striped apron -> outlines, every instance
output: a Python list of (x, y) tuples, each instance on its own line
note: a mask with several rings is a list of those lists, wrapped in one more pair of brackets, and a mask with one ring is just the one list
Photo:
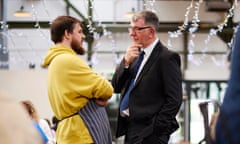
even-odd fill
[(94, 144), (112, 144), (112, 138), (108, 116), (106, 112), (105, 107), (97, 105), (94, 100), (90, 100), (84, 107), (79, 110), (79, 114), (83, 120), (89, 131), (94, 141)]

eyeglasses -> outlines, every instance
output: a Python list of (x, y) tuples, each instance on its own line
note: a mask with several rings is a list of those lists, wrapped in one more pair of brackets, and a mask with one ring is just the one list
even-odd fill
[(150, 28), (152, 27), (150, 26), (146, 26), (144, 27), (129, 27), (128, 30), (130, 32), (138, 32), (145, 29)]

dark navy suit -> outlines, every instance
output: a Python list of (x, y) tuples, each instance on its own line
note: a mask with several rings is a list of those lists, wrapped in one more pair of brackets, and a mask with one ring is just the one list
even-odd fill
[(216, 126), (216, 139), (215, 143), (218, 144), (240, 144), (240, 25), (239, 23), (237, 32), (235, 36), (235, 40), (232, 53), (231, 63), (231, 67), (230, 78), (228, 82), (228, 86), (224, 97), (223, 102), (220, 108), (220, 113)]

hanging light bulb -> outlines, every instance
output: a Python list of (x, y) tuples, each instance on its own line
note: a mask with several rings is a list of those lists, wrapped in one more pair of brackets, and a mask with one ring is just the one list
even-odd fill
[(133, 8), (132, 7), (131, 12), (127, 12), (125, 15), (125, 17), (130, 18), (135, 14), (135, 8)]
[(24, 6), (22, 5), (21, 4), (20, 10), (15, 11), (13, 15), (16, 17), (29, 17), (30, 15), (30, 13), (29, 12), (24, 10)]

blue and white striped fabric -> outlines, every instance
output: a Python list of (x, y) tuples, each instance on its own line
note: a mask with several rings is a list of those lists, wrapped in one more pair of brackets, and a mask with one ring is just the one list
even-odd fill
[(102, 107), (97, 104), (96, 104), (94, 100), (90, 100), (84, 107), (79, 110), (79, 114), (85, 123), (94, 141), (94, 144), (112, 144), (112, 138), (109, 121), (108, 118), (105, 108), (106, 107)]

